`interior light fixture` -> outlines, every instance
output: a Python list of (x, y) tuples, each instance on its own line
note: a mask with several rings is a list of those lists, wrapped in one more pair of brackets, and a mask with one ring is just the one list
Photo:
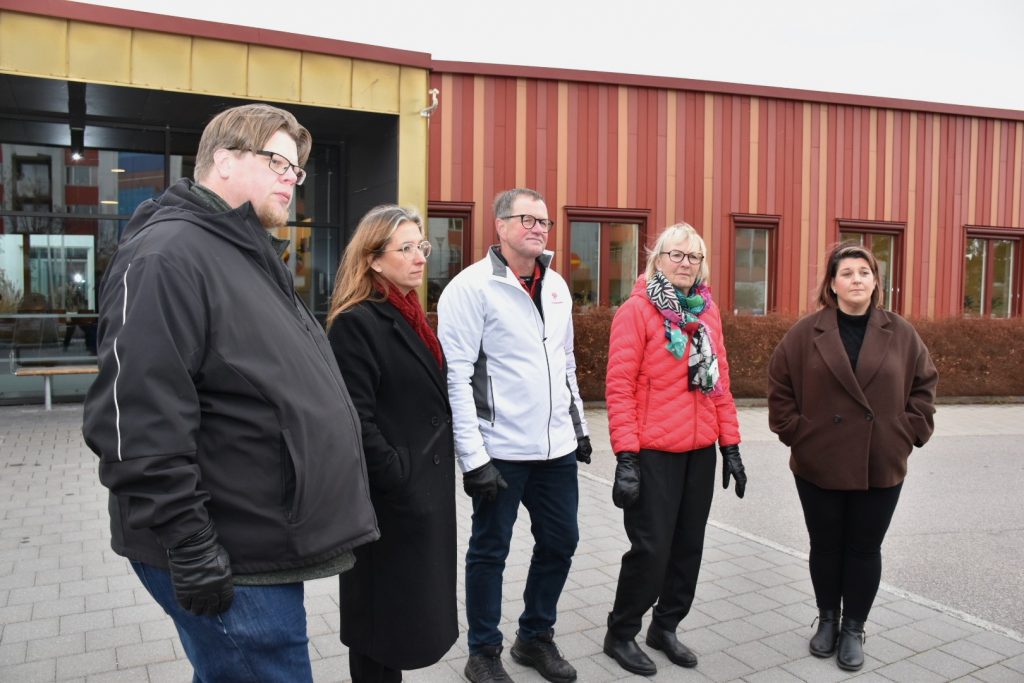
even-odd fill
[(71, 142), (70, 146), (71, 152), (71, 157), (74, 161), (78, 161), (83, 158), (84, 146), (84, 128), (78, 127), (70, 127), (70, 134)]
[(109, 170), (113, 173), (125, 173), (126, 171), (125, 169), (121, 168), (113, 168)]
[(105, 205), (117, 205), (119, 204), (118, 200), (112, 200), (108, 199), (106, 200), (102, 200), (101, 199), (100, 204)]

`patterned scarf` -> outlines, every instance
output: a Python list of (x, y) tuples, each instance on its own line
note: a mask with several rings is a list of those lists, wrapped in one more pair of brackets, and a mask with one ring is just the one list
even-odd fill
[(688, 390), (698, 389), (706, 394), (711, 394), (715, 389), (719, 379), (718, 361), (712, 347), (709, 331), (699, 317), (711, 300), (711, 290), (702, 283), (696, 283), (691, 289), (689, 295), (685, 295), (674, 287), (661, 271), (656, 270), (652, 278), (648, 280), (646, 288), (648, 297), (652, 304), (664, 317), (665, 335), (668, 340), (666, 348), (677, 360), (682, 359), (687, 349), (687, 335), (693, 339), (689, 346), (688, 365)]
[(442, 352), (437, 336), (427, 321), (416, 290), (411, 290), (404, 298), (394, 286), (388, 288), (387, 300), (395, 307), (420, 338), (437, 362), (439, 367), (443, 368)]

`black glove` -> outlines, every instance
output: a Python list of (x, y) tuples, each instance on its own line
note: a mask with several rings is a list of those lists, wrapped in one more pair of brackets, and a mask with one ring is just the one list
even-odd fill
[(219, 543), (211, 521), (201, 530), (167, 551), (171, 578), (176, 598), (182, 608), (198, 616), (212, 616), (228, 610), (234, 597), (233, 583), (228, 554)]
[(593, 450), (589, 436), (585, 436), (578, 438), (578, 445), (576, 451), (576, 460), (585, 464), (591, 464), (591, 457)]
[(490, 460), (483, 465), (463, 474), (463, 486), (466, 493), (473, 497), (480, 495), (483, 501), (492, 502), (496, 499), (499, 489), (507, 489), (507, 484), (500, 472)]
[(728, 489), (730, 475), (735, 478), (735, 491), (737, 496), (742, 499), (744, 495), (747, 479), (740, 455), (738, 445), (719, 446), (723, 461), (723, 488)]
[(616, 454), (617, 463), (613, 488), (613, 502), (616, 507), (625, 509), (633, 506), (639, 498), (640, 492), (640, 466), (638, 453), (630, 452), (621, 452)]

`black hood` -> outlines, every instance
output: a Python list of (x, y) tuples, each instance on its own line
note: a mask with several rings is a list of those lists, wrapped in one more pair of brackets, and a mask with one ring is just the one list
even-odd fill
[(268, 235), (260, 223), (251, 202), (247, 202), (234, 209), (221, 212), (214, 211), (193, 191), (194, 181), (182, 178), (157, 197), (144, 201), (135, 211), (122, 236), (122, 243), (131, 240), (146, 229), (159, 228), (160, 224), (169, 221), (185, 221), (214, 234), (241, 249), (256, 254), (260, 253), (260, 238), (267, 239)]

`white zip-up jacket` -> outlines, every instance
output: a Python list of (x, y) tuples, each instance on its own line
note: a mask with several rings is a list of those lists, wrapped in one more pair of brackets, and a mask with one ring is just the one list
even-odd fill
[(459, 273), (445, 288), (438, 303), (438, 332), (448, 366), (449, 397), (453, 416), (457, 460), (463, 473), (482, 466), (490, 459), (521, 461), (553, 459), (575, 452), (578, 438), (588, 434), (576, 377), (576, 366), (573, 349), (572, 297), (563, 278), (548, 267), (554, 254), (547, 251), (539, 258), (545, 270), (540, 286), (543, 318), (532, 299), (492, 246), (487, 256)]

